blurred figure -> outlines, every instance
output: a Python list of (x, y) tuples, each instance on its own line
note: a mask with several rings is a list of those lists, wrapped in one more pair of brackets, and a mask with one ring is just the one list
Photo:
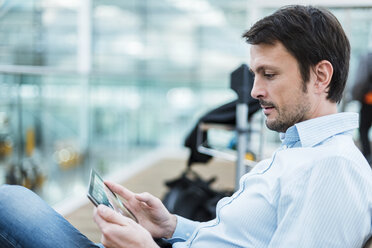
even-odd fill
[(359, 129), (361, 145), (361, 149), (363, 154), (371, 166), (372, 164), (372, 160), (370, 142), (368, 134), (371, 127), (372, 121), (372, 52), (369, 52), (368, 54), (361, 57), (357, 73), (356, 80), (352, 92), (353, 99), (357, 100), (361, 103), (360, 116), (360, 125)]

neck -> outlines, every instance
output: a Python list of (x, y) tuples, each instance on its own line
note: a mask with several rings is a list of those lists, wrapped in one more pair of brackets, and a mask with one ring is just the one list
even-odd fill
[(334, 103), (327, 100), (319, 102), (318, 103), (312, 112), (312, 114), (311, 118), (315, 118), (327, 115), (334, 114), (338, 112), (337, 107), (337, 103)]

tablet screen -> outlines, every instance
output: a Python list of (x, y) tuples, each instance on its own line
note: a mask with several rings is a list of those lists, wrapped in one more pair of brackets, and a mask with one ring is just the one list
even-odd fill
[(92, 170), (90, 180), (88, 192), (88, 197), (97, 207), (99, 204), (103, 204), (126, 216), (131, 218), (137, 222), (137, 220), (133, 214), (129, 211), (118, 197), (105, 185), (103, 180), (102, 179), (95, 170)]

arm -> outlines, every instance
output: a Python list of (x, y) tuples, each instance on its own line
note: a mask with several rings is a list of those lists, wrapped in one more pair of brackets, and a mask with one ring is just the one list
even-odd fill
[(187, 240), (198, 226), (200, 222), (194, 221), (184, 218), (180, 216), (177, 216), (177, 225), (172, 237), (173, 238), (171, 238), (167, 240), (169, 243), (182, 242)]

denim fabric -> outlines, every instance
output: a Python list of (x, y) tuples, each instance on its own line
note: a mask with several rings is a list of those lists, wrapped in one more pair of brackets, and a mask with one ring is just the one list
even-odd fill
[(17, 247), (30, 248), (71, 248), (75, 247), (84, 248), (92, 247), (96, 248), (104, 246), (95, 244), (82, 234), (65, 219), (44, 202), (42, 199), (33, 192), (21, 186), (16, 186), (4, 185), (0, 187), (0, 247), (5, 248), (13, 248)]

